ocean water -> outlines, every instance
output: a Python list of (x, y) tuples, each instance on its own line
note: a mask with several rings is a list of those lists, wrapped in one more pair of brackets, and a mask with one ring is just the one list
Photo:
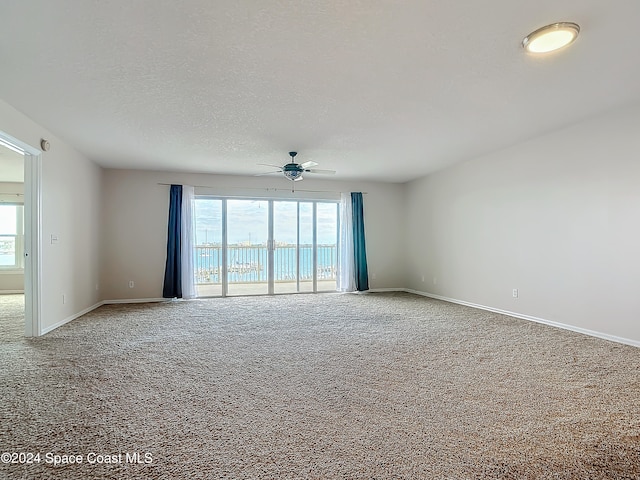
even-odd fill
[[(267, 282), (268, 273), (268, 252), (266, 247), (260, 247), (228, 246), (228, 269), (229, 273), (228, 282), (235, 283)], [(195, 254), (195, 259), (197, 283), (221, 283), (220, 273), (222, 264), (221, 247), (197, 247)], [(284, 280), (296, 280), (297, 255), (295, 246), (276, 247), (274, 254), (274, 277), (275, 281)], [(318, 245), (318, 280), (335, 278), (337, 263), (337, 253), (335, 245)], [(313, 279), (313, 250), (310, 245), (300, 247), (300, 280), (309, 280)]]

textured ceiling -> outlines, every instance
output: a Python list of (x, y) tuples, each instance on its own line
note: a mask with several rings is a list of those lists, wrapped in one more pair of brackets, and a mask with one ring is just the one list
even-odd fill
[[(146, 0), (124, 1), (86, 0), (0, 0), (0, 97), (105, 167), (152, 169), (251, 175), (270, 170), (256, 163), (286, 164), (288, 150), (299, 150), (298, 161), (315, 160), (322, 169), (335, 169), (337, 178), (356, 178), (402, 182), (575, 122), (621, 104), (640, 100), (640, 64), (634, 37), (640, 13), (638, 0), (539, 0), (533, 3), (508, 0), (475, 1), (289, 0), (254, 1), (224, 0)], [(536, 28), (557, 21), (575, 21), (583, 27), (575, 45), (542, 59), (525, 54), (520, 46), (522, 38)]]

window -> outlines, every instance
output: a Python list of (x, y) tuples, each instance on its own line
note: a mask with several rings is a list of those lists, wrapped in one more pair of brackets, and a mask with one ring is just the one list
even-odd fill
[(23, 225), (23, 205), (8, 205), (4, 204), (0, 206), (0, 270), (15, 270), (24, 268), (23, 253), (24, 230)]

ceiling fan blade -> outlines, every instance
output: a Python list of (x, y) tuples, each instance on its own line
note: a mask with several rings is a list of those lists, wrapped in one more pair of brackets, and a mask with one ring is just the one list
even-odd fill
[(278, 165), (270, 164), (264, 164), (260, 163), (256, 165), (263, 166), (268, 166), (280, 169), (281, 170), (282, 170), (282, 166)]
[(308, 161), (301, 164), (299, 165), (303, 168), (306, 169), (310, 167), (316, 166), (319, 164), (313, 161)]
[(252, 176), (263, 176), (275, 174), (279, 174), (283, 172), (280, 170), (278, 171), (267, 172), (265, 173), (255, 174)]
[(301, 176), (298, 177), (293, 180), (295, 182), (303, 180), (303, 177)]
[(333, 170), (313, 169), (305, 169), (305, 172), (320, 174), (334, 174), (337, 172)]

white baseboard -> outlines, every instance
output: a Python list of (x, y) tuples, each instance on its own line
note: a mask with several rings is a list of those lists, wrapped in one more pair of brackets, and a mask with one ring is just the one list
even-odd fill
[(96, 309), (103, 305), (110, 304), (139, 303), (145, 303), (167, 301), (165, 298), (148, 298), (146, 299), (125, 299), (107, 300), (101, 301), (85, 309), (62, 320), (53, 325), (47, 327), (42, 330), (40, 335), (44, 335), (58, 328), (63, 325), (72, 321)]
[(24, 294), (24, 290), (0, 290), (0, 295), (9, 294)]
[(403, 289), (403, 291), (435, 299), (479, 309), (534, 322), (568, 330), (602, 339), (632, 346), (636, 347), (640, 347), (640, 341), (629, 339), (608, 334), (570, 325), (541, 318), (500, 309), (477, 304), (460, 300), (411, 289)]
[(139, 299), (117, 299), (105, 300), (101, 303), (105, 305), (108, 304), (112, 304), (143, 303), (149, 303), (160, 302), (171, 301), (171, 299), (163, 298), (141, 298)]
[(63, 325), (72, 321), (90, 312), (103, 305), (103, 302), (99, 302), (85, 309), (62, 320), (53, 325), (43, 328), (39, 335), (44, 335), (58, 328)]

